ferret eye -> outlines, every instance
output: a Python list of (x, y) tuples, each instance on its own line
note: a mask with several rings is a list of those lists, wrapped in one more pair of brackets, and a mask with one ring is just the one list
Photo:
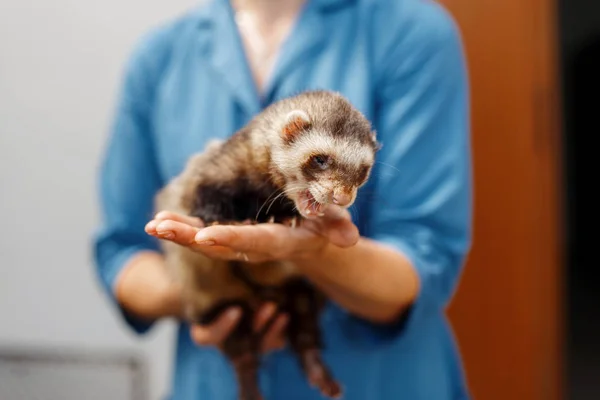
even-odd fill
[(312, 159), (315, 166), (321, 169), (325, 169), (328, 167), (329, 161), (329, 157), (328, 157), (324, 155), (316, 155)]

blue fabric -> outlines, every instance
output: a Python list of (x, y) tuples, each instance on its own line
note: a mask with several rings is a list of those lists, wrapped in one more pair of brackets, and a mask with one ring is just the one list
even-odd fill
[[(188, 156), (202, 149), (211, 138), (226, 138), (272, 101), (309, 89), (330, 89), (340, 91), (373, 122), (382, 146), (371, 181), (362, 190), (352, 212), (363, 235), (400, 250), (416, 265), (421, 282), (421, 291), (405, 322), (381, 327), (360, 319), (331, 304), (322, 318), (326, 346), (325, 357), (338, 378), (345, 384), (347, 400), (452, 400), (469, 398), (463, 375), (461, 361), (444, 311), (455, 289), (471, 240), (471, 181), (468, 84), (460, 34), (451, 16), (436, 2), (425, 0), (309, 0), (278, 60), (265, 92), (260, 95), (251, 79), (227, 0), (214, 0), (150, 31), (137, 45), (127, 65), (113, 125), (99, 177), (103, 220), (94, 242), (98, 275), (110, 298), (114, 301), (114, 282), (126, 260), (138, 250), (157, 250), (157, 243), (142, 230), (152, 215), (152, 196), (165, 182), (180, 172)], [(218, 350), (197, 347), (191, 342), (187, 326), (182, 325), (179, 331), (171, 396), (175, 400), (236, 400), (233, 372)], [(320, 399), (319, 395), (307, 385), (289, 350), (267, 355), (260, 380), (267, 400)], [(138, 333), (148, 332), (153, 323), (137, 320), (123, 312), (125, 322)]]

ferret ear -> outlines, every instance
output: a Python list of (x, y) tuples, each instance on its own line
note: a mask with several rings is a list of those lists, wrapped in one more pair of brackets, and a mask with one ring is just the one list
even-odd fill
[(290, 141), (294, 139), (298, 134), (310, 128), (311, 124), (309, 115), (305, 111), (299, 110), (293, 110), (286, 115), (284, 127), (281, 132), (282, 136), (285, 140)]

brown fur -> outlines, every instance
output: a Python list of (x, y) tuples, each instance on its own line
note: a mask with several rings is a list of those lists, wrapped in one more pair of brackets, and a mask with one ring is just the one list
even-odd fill
[[(268, 154), (251, 153), (245, 145), (229, 146), (229, 153), (222, 150), (223, 142), (214, 141), (208, 144), (203, 153), (192, 156), (188, 162), (183, 172), (158, 193), (155, 203), (157, 211), (165, 210), (186, 215), (192, 215), (195, 196), (195, 188), (202, 184), (228, 181), (242, 174), (247, 174), (258, 180), (268, 173), (266, 169), (249, 165), (241, 161), (251, 159), (257, 164), (265, 166)], [(247, 286), (232, 276), (228, 267), (228, 262), (210, 259), (199, 253), (167, 241), (163, 243), (167, 263), (173, 275), (184, 284), (185, 300), (194, 306), (188, 308), (187, 316), (192, 322), (204, 311), (213, 305), (215, 299), (249, 299), (254, 295)], [(278, 285), (295, 273), (293, 267), (290, 263), (270, 262), (249, 265), (253, 279), (258, 283), (268, 285)], [(220, 157), (221, 168), (211, 168), (211, 161), (216, 157)], [(238, 138), (230, 143), (242, 143)]]
[(282, 131), (284, 137), (284, 141), (289, 144), (296, 136), (309, 129), (310, 129), (310, 122), (300, 117), (294, 117), (285, 125)]
[[(319, 91), (306, 93), (274, 103), (227, 140), (210, 142), (202, 153), (192, 156), (179, 176), (172, 180), (156, 197), (156, 209), (200, 217), (206, 223), (234, 224), (267, 222), (269, 217), (275, 218), (275, 222), (286, 223), (300, 215), (294, 206), (298, 207), (298, 195), (283, 191), (301, 187), (303, 191), (309, 190), (319, 202), (329, 202), (333, 192), (339, 190), (355, 193), (368, 177), (377, 145), (367, 120), (342, 97), (336, 93)], [(183, 285), (187, 319), (198, 322), (228, 302), (243, 304), (247, 313), (253, 314), (267, 296), (292, 312), (288, 334), (308, 379), (326, 396), (338, 397), (341, 390), (320, 358), (320, 338), (317, 323), (318, 314), (324, 303), (324, 296), (302, 281), (292, 264), (284, 261), (257, 263), (229, 262), (210, 259), (185, 247), (165, 241), (163, 245), (167, 264), (173, 276)], [(224, 346), (225, 352), (236, 367), (241, 399), (251, 400), (260, 399), (255, 380), (258, 359), (255, 336), (247, 327), (238, 329)], [(314, 164), (314, 155), (324, 155), (327, 165)], [(324, 188), (332, 191), (328, 194), (323, 192)]]

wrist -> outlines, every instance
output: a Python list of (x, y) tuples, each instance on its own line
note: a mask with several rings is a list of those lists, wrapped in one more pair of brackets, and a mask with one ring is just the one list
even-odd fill
[(315, 252), (306, 253), (293, 261), (300, 272), (306, 275), (315, 276), (328, 275), (324, 268), (325, 266), (344, 265), (351, 263), (358, 257), (360, 257), (360, 249), (365, 247), (363, 237), (359, 237), (358, 241), (351, 246), (341, 247), (331, 242), (327, 242)]
[(115, 293), (118, 303), (129, 313), (145, 320), (155, 320), (165, 317), (172, 317), (179, 318), (182, 314), (182, 304), (180, 290), (167, 273), (162, 254), (144, 251), (134, 256), (124, 268), (117, 280), (115, 289)]

